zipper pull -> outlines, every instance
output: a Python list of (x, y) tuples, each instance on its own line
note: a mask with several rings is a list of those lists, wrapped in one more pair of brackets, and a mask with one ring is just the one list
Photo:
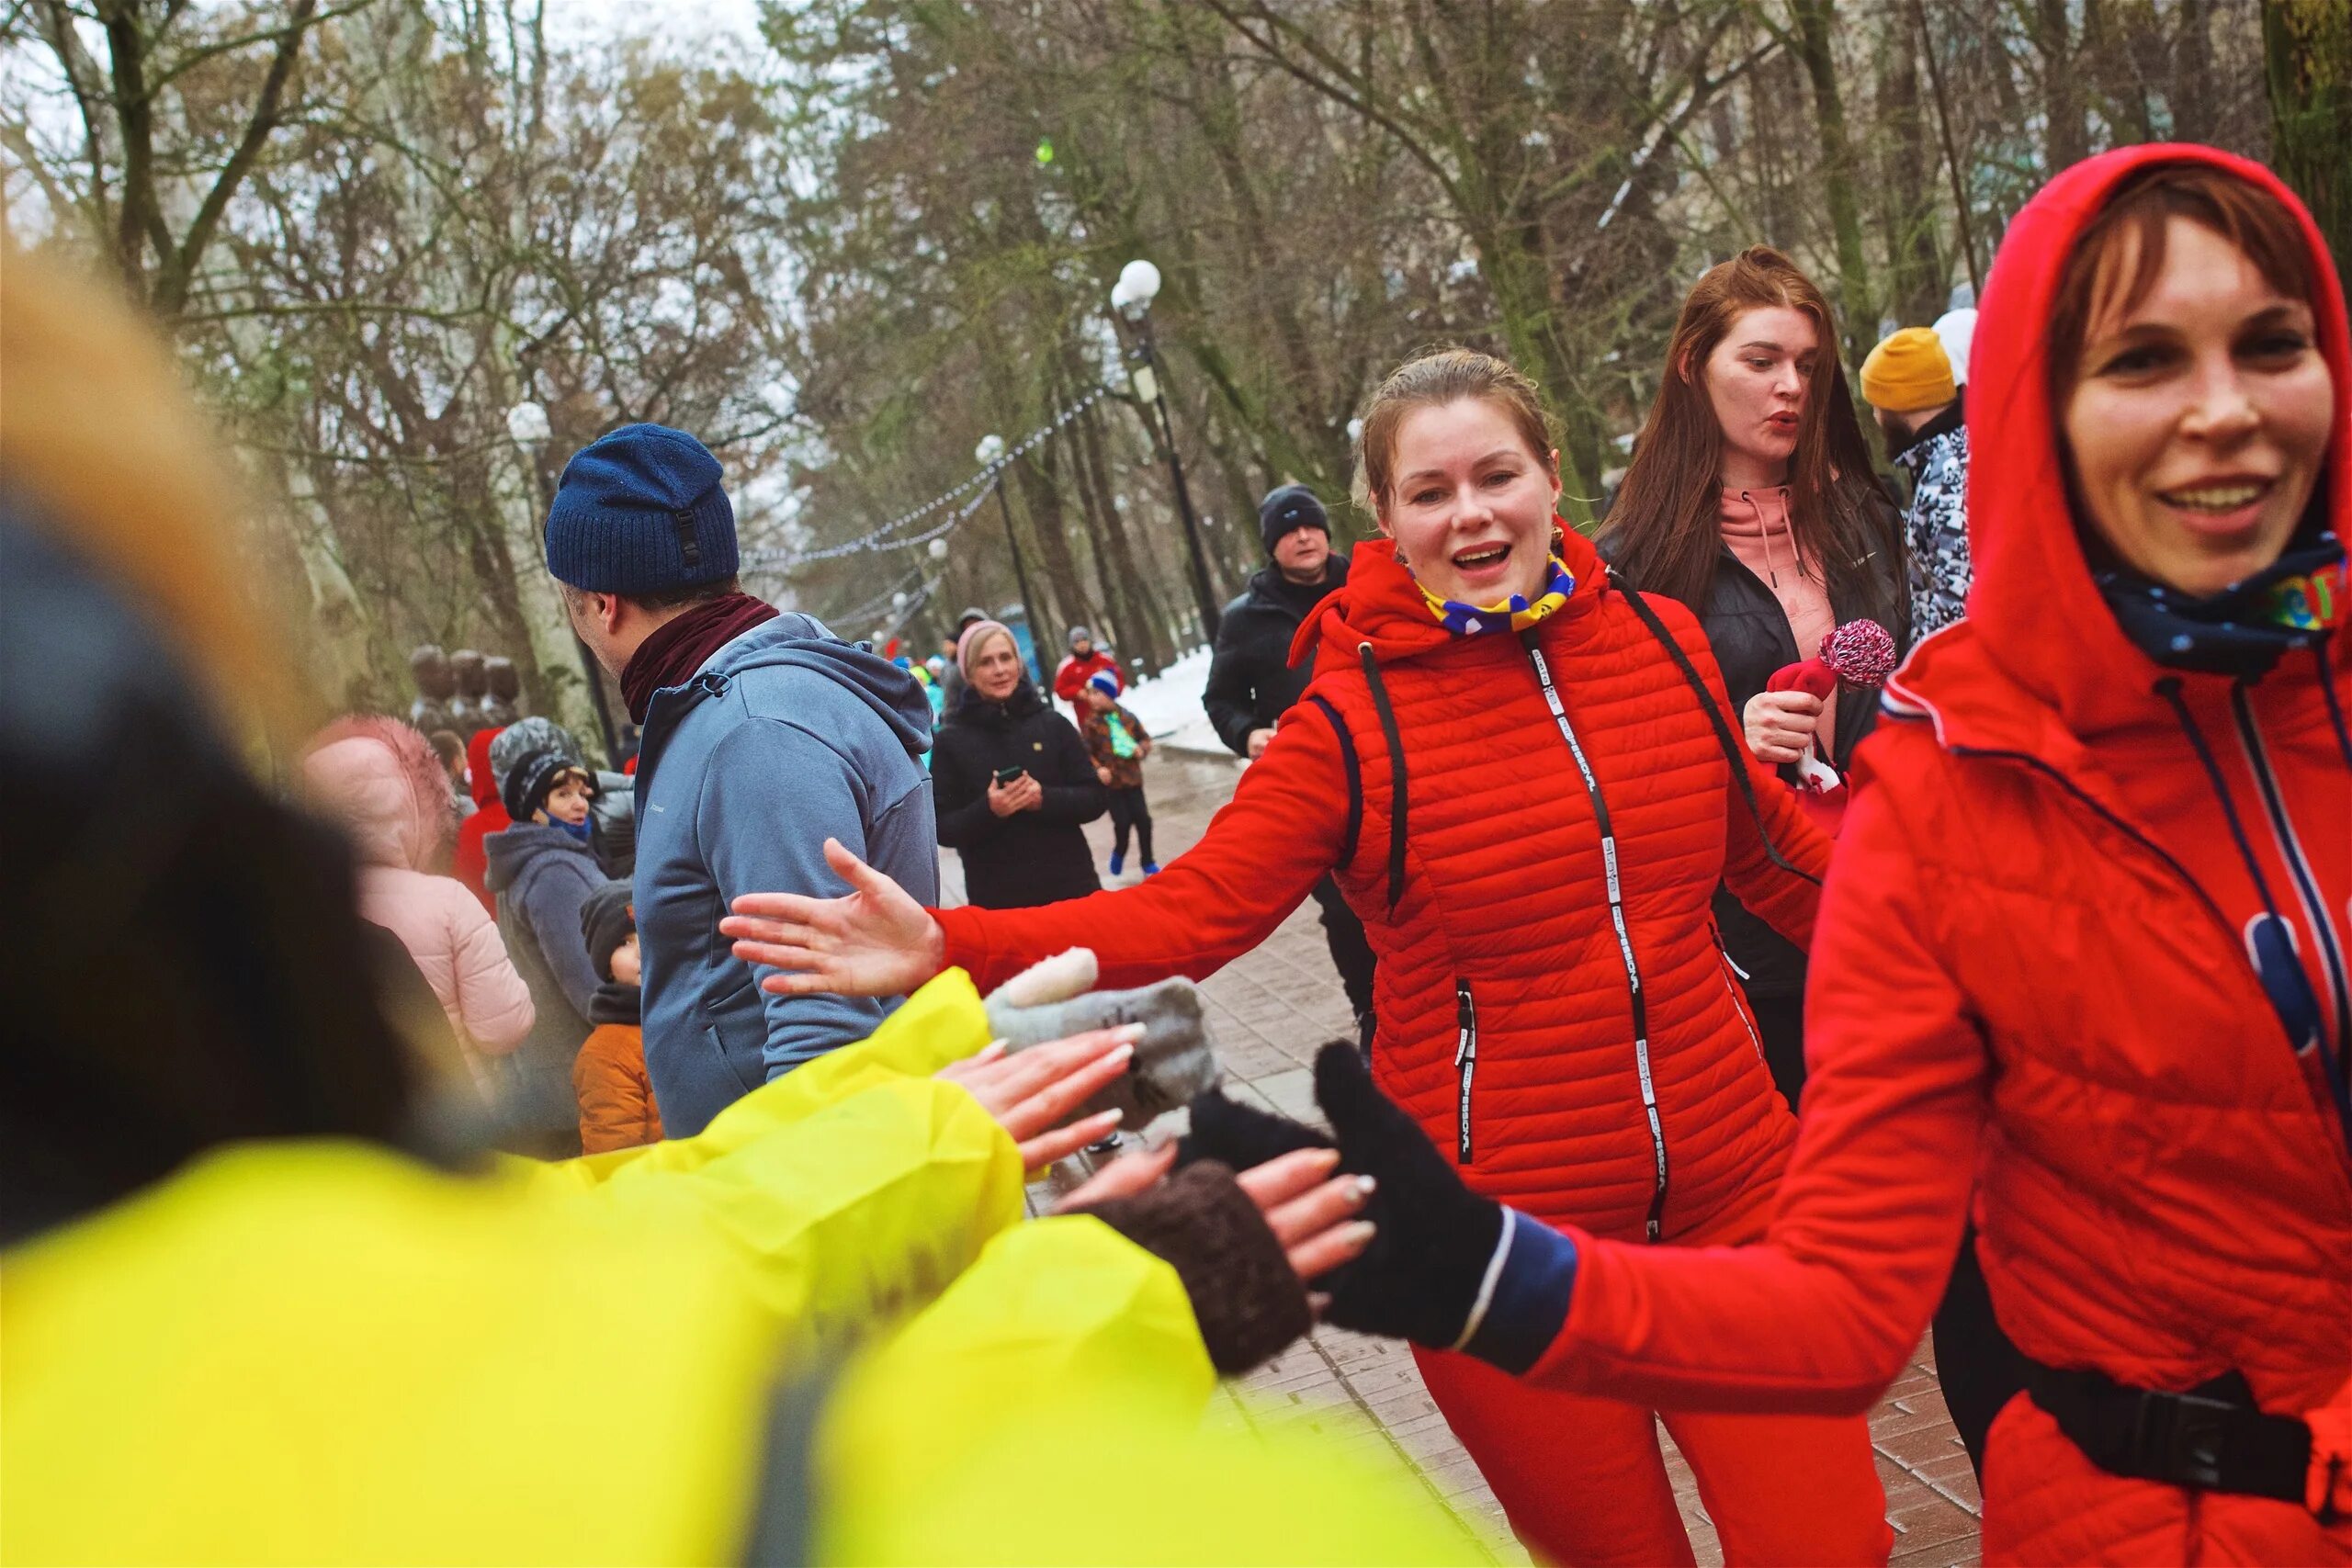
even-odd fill
[(1471, 995), (1465, 984), (1456, 982), (1458, 1044), (1454, 1064), (1458, 1070), (1470, 1057), (1475, 1041), (1475, 1009)]

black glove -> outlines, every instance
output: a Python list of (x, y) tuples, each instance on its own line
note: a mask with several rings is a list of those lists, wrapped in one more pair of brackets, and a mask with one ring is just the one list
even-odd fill
[(1176, 1166), (1181, 1169), (1201, 1159), (1216, 1160), (1237, 1171), (1247, 1170), (1302, 1148), (1335, 1146), (1329, 1136), (1296, 1122), (1229, 1099), (1221, 1090), (1214, 1089), (1196, 1096), (1191, 1103), (1190, 1130), (1180, 1142)]
[(1313, 1325), (1306, 1294), (1281, 1243), (1227, 1166), (1204, 1159), (1134, 1196), (1105, 1201), (1085, 1210), (1174, 1268), (1188, 1294), (1204, 1345), (1216, 1370), (1228, 1377), (1245, 1372), (1277, 1355)]
[(1377, 1185), (1364, 1213), (1377, 1230), (1363, 1254), (1317, 1283), (1330, 1293), (1328, 1321), (1359, 1332), (1404, 1338), (1432, 1348), (1451, 1348), (1461, 1338), (1502, 1235), (1503, 1207), (1470, 1190), (1409, 1114), (1376, 1089), (1353, 1043), (1335, 1042), (1323, 1047), (1314, 1065), (1317, 1100), (1338, 1135), (1344, 1170), (1373, 1176)]

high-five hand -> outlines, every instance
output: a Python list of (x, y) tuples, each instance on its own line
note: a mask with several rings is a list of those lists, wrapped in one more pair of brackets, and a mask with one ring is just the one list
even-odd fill
[(762, 988), (781, 995), (831, 994), (886, 997), (910, 993), (945, 966), (944, 935), (928, 912), (889, 877), (868, 865), (833, 839), (823, 845), (828, 863), (853, 889), (848, 895), (828, 899), (786, 893), (747, 893), (732, 900), (733, 913), (719, 921), (720, 933), (733, 939), (733, 954), (747, 963), (781, 971), (762, 977)]

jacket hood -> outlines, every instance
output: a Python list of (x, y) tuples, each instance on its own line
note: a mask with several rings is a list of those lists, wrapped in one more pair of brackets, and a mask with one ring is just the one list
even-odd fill
[(587, 844), (560, 826), (532, 822), (514, 824), (482, 840), (486, 863), (485, 885), (494, 892), (514, 886), (529, 862), (545, 852), (590, 853)]
[(494, 777), (491, 758), (491, 745), (502, 730), (497, 728), (484, 728), (473, 732), (467, 748), (469, 795), (478, 807), (487, 807), (498, 798), (498, 785)]
[(2126, 639), (2093, 580), (2070, 509), (2050, 390), (2047, 328), (2059, 282), (2075, 241), (2120, 180), (2154, 164), (2204, 164), (2244, 179), (2273, 196), (2298, 217), (2316, 288), (2317, 342), (2337, 388), (2336, 421), (2322, 480), (2327, 514), (2339, 535), (2352, 520), (2352, 464), (2347, 464), (2346, 433), (2352, 421), (2352, 352), (2347, 352), (2344, 299), (2328, 251), (2304, 206), (2273, 174), (2257, 164), (2200, 145), (2158, 144), (2120, 150), (2079, 163), (2052, 180), (2020, 211), (2003, 240), (1987, 287), (1972, 349), (1965, 424), (1974, 458), (1967, 481), (1968, 527), (1974, 573), (1965, 620), (1926, 640), (1888, 688), (1891, 703), (1918, 702), (1948, 720), (1968, 708), (1973, 672), (1988, 664), (2056, 715), (2067, 731), (2079, 738), (2136, 725), (2162, 712), (2152, 689), (2165, 671)]
[(855, 696), (884, 719), (910, 755), (920, 755), (931, 743), (932, 717), (928, 698), (911, 673), (877, 655), (832, 636), (821, 623), (804, 614), (786, 611), (728, 643), (706, 662), (699, 676), (730, 680), (755, 670), (795, 666), (820, 673)]
[[(1326, 654), (1317, 669), (1338, 668), (1334, 660), (1355, 663), (1362, 645), (1369, 642), (1381, 663), (1392, 663), (1447, 647), (1460, 640), (1431, 615), (1417, 582), (1396, 559), (1393, 541), (1382, 536), (1358, 545), (1352, 556), (1344, 585), (1332, 592), (1302, 623), (1293, 640), (1288, 661), (1295, 666), (1321, 643)], [(1580, 615), (1597, 602), (1604, 582), (1604, 566), (1591, 541), (1563, 522), (1561, 556), (1576, 583), (1562, 616)]]
[(434, 863), (451, 840), (456, 826), (454, 800), (440, 762), (423, 736), (408, 725), (388, 717), (351, 717), (336, 721), (319, 733), (301, 760), (305, 786), (319, 808), (344, 828), (361, 863), (422, 871)]
[(1037, 712), (1046, 705), (1044, 698), (1032, 680), (1024, 673), (1011, 694), (1001, 703), (982, 697), (976, 687), (967, 682), (949, 716), (961, 721), (983, 723), (1018, 719)]

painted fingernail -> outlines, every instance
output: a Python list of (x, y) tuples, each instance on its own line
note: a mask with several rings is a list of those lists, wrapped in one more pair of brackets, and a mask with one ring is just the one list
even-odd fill
[(1359, 1201), (1367, 1200), (1376, 1189), (1376, 1182), (1374, 1177), (1366, 1175), (1356, 1178), (1353, 1189)]
[(1351, 1246), (1367, 1244), (1376, 1234), (1377, 1226), (1371, 1221), (1356, 1221), (1340, 1227), (1340, 1234), (1342, 1240)]
[(1124, 1065), (1135, 1056), (1135, 1048), (1133, 1044), (1125, 1044), (1107, 1054), (1106, 1060), (1115, 1064)]
[(1113, 1038), (1124, 1042), (1131, 1043), (1142, 1041), (1148, 1032), (1148, 1026), (1142, 1023), (1130, 1023), (1116, 1027), (1112, 1032)]
[(1114, 1126), (1124, 1120), (1124, 1109), (1114, 1108), (1106, 1111), (1099, 1113), (1092, 1120), (1101, 1125), (1106, 1127)]

